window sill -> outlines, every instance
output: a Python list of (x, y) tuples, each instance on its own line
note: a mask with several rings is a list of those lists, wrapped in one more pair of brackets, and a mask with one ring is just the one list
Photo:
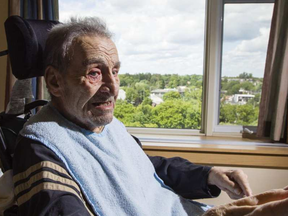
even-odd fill
[(248, 167), (263, 168), (284, 169), (288, 169), (288, 144), (281, 144), (269, 143), (257, 140), (258, 141), (253, 140), (238, 138), (209, 137), (201, 136), (195, 136), (171, 138), (171, 137), (162, 138), (139, 136), (137, 137), (142, 141), (144, 151), (149, 155), (154, 156), (174, 157), (177, 156), (185, 158), (192, 162), (200, 164), (214, 166), (214, 165), (221, 166), (231, 166)]

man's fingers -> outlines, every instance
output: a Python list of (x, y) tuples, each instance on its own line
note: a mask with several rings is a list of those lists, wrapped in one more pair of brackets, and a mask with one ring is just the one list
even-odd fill
[(242, 171), (240, 170), (236, 170), (234, 171), (230, 174), (229, 175), (230, 179), (231, 177), (232, 182), (233, 180), (236, 181), (237, 184), (235, 185), (239, 185), (244, 195), (248, 196), (252, 196), (252, 191), (249, 184), (247, 175)]
[(230, 191), (226, 190), (224, 190), (228, 195), (231, 199), (239, 199), (243, 197), (243, 195), (242, 194), (238, 195), (239, 194), (231, 193)]
[(288, 215), (288, 207), (287, 209), (288, 203), (288, 197), (287, 199), (273, 202), (269, 203), (259, 206), (252, 212), (247, 215), (248, 216), (272, 216), (270, 215), (279, 216), (283, 216)]
[(226, 213), (225, 215), (230, 216), (230, 215), (237, 216), (241, 216), (246, 215), (252, 212), (256, 209), (257, 206), (233, 206), (229, 208), (227, 208)]
[(257, 205), (261, 205), (265, 203), (275, 201), (282, 200), (288, 198), (288, 190), (280, 189), (275, 189), (277, 190), (273, 190), (254, 196), (257, 200)]
[(261, 205), (270, 202), (282, 200), (288, 198), (288, 190), (280, 189), (276, 189), (278, 190), (272, 190), (267, 192), (252, 196), (243, 198), (233, 202), (232, 205), (241, 206), (252, 206)]
[(230, 204), (226, 204), (226, 205), (217, 206), (212, 208), (205, 212), (205, 213), (203, 216), (240, 216), (246, 215), (254, 211), (256, 207), (257, 206), (234, 206)]
[(241, 198), (246, 195), (247, 196), (251, 196), (252, 192), (248, 182), (248, 179), (246, 175), (243, 171), (239, 170), (226, 170), (221, 168), (213, 167), (210, 172), (208, 178), (208, 184), (216, 185), (217, 186), (222, 190), (226, 191), (230, 197), (230, 198), (234, 199), (238, 199)]
[(256, 196), (249, 196), (251, 197), (246, 197), (233, 202), (230, 204), (237, 206), (256, 206), (258, 203), (258, 199), (254, 197)]
[(225, 192), (227, 192), (230, 198), (234, 199), (238, 199), (243, 197), (242, 190), (241, 188), (235, 180), (234, 182), (232, 178), (229, 178), (229, 175), (225, 175), (224, 177), (223, 175), (223, 181), (221, 185), (221, 186)]

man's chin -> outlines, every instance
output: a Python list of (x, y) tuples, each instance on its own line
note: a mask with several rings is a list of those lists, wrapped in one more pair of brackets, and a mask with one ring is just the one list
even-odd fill
[(94, 123), (95, 124), (100, 126), (104, 126), (112, 122), (113, 118), (113, 113), (111, 113), (101, 116), (94, 117), (93, 121)]

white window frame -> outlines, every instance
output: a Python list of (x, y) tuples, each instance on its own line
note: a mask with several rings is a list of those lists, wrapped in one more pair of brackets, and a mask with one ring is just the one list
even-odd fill
[(183, 129), (174, 129), (152, 128), (143, 128), (127, 127), (128, 131), (133, 134), (140, 134), (147, 137), (151, 136), (164, 137), (173, 135), (180, 136), (189, 136), (193, 135), (202, 136), (218, 136), (241, 137), (242, 126), (218, 125), (219, 114), (220, 90), (222, 53), (223, 37), (223, 25), (224, 3), (274, 3), (274, 0), (206, 0), (206, 6), (204, 44), (204, 51), (203, 96), (202, 109), (201, 130)]
[(222, 58), (223, 36), (224, 5), (224, 4), (229, 3), (229, 4), (234, 3), (274, 3), (274, 0), (207, 0), (207, 16), (206, 37), (205, 52), (206, 50), (205, 59), (205, 72), (204, 76), (205, 78), (204, 97), (203, 101), (205, 101), (204, 106), (204, 115), (202, 128), (204, 133), (208, 136), (241, 136), (242, 126), (219, 125), (220, 101), (221, 71)]

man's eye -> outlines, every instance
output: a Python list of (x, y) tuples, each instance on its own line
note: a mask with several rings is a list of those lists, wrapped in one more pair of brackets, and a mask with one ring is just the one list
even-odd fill
[(92, 80), (95, 80), (99, 78), (101, 74), (99, 71), (90, 71), (88, 74), (88, 78)]
[(112, 70), (112, 74), (116, 76), (118, 74), (118, 70)]
[(87, 75), (92, 76), (98, 76), (100, 74), (96, 72), (89, 72), (89, 74)]

